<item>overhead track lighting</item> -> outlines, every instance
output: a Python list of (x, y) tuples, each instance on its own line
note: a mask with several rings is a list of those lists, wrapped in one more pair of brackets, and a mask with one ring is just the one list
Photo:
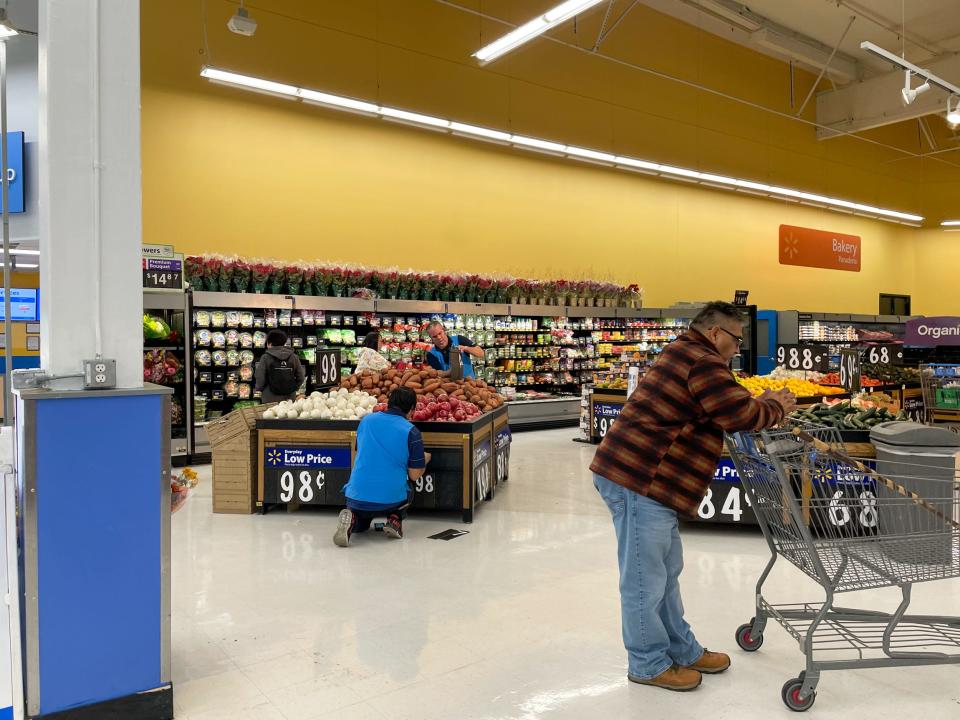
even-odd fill
[[(945, 91), (951, 96), (960, 96), (960, 88), (931, 72), (913, 64), (901, 57), (880, 47), (869, 41), (865, 41), (860, 44), (861, 49), (865, 50), (905, 70), (905, 84), (901, 92), (904, 103), (909, 105), (921, 94), (929, 90), (932, 85), (936, 86)], [(950, 108), (950, 101), (948, 97), (947, 108), (947, 120), (952, 124), (960, 124), (960, 113)], [(912, 88), (912, 78), (913, 74), (923, 78), (924, 82), (918, 88)]]
[[(954, 96), (948, 96), (947, 101), (947, 111), (946, 118), (947, 122), (954, 126), (960, 125), (960, 97), (954, 98)], [(951, 107), (952, 100), (957, 99), (957, 103), (955, 106)]]
[(905, 72), (905, 78), (904, 87), (901, 92), (904, 103), (907, 105), (911, 104), (917, 97), (930, 89), (930, 83), (927, 81), (913, 89), (911, 80), (912, 74), (909, 70)]
[(16, 27), (10, 21), (7, 16), (5, 7), (0, 8), (0, 40), (4, 40), (16, 36), (20, 34)]
[(283, 95), (337, 110), (362, 113), (426, 129), (510, 145), (517, 148), (581, 161), (585, 160), (610, 167), (654, 175), (673, 180), (681, 180), (717, 188), (739, 191), (781, 200), (785, 199), (869, 217), (893, 221), (915, 226), (925, 220), (922, 216), (766, 184), (667, 165), (627, 156), (619, 156), (596, 150), (508, 132), (386, 106), (370, 102), (293, 86), (213, 68), (204, 67), (201, 76), (221, 84), (230, 84), (257, 91)]
[(249, 37), (253, 36), (257, 29), (257, 24), (256, 20), (250, 17), (244, 5), (243, 0), (241, 0), (240, 5), (235, 14), (228, 20), (227, 27), (233, 33)]
[(472, 54), (483, 63), (491, 62), (534, 38), (596, 5), (605, 0), (569, 0), (563, 2)]

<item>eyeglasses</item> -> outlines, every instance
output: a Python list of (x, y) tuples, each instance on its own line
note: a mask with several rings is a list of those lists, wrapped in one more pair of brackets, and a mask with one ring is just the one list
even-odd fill
[(736, 335), (729, 331), (724, 328), (718, 326), (718, 329), (725, 333), (735, 340), (740, 347), (746, 339), (742, 336)]

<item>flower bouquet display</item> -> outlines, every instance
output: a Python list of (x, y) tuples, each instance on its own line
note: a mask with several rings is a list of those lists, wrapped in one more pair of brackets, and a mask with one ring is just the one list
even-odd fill
[(222, 264), (222, 260), (217, 256), (211, 256), (204, 259), (203, 270), (204, 289), (208, 291), (215, 292), (219, 290), (219, 281), (220, 271)]
[(202, 289), (204, 260), (201, 256), (187, 256), (184, 262), (184, 274), (186, 283), (195, 289)]
[(271, 267), (269, 283), (271, 294), (283, 294), (286, 282), (286, 274), (282, 265), (276, 265)]
[(251, 267), (251, 281), (254, 293), (261, 294), (266, 293), (272, 270), (272, 266), (262, 262), (255, 262)]
[(232, 272), (233, 287), (235, 291), (243, 293), (247, 292), (251, 281), (251, 267), (246, 261), (238, 260), (233, 263)]
[(199, 481), (197, 473), (187, 466), (178, 475), (174, 475), (171, 479), (171, 513), (175, 513), (183, 507), (189, 495), (190, 490), (194, 488), (198, 485)]
[(302, 289), (304, 274), (302, 268), (297, 265), (289, 265), (284, 268), (285, 282), (288, 294), (293, 295), (300, 295)]

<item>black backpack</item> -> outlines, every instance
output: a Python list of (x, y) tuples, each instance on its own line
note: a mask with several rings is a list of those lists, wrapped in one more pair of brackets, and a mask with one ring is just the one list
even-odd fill
[(267, 372), (267, 383), (268, 387), (272, 393), (278, 396), (288, 396), (293, 394), (298, 390), (297, 374), (293, 362), (293, 355), (286, 359), (281, 359), (271, 356), (272, 361)]

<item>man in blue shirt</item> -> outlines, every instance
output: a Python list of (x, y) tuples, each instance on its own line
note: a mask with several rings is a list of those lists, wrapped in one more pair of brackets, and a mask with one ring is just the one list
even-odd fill
[(344, 489), (347, 499), (347, 507), (340, 512), (333, 540), (339, 547), (348, 547), (352, 533), (367, 531), (374, 517), (388, 517), (383, 529), (386, 536), (396, 539), (402, 538), (402, 521), (412, 500), (412, 491), (408, 482), (422, 477), (431, 455), (424, 451), (421, 433), (410, 421), (416, 402), (416, 394), (412, 389), (403, 387), (393, 391), (389, 397), (387, 411), (366, 415), (360, 422), (357, 433), (357, 453), (350, 479)]
[(426, 353), (426, 359), (429, 365), (433, 368), (440, 371), (446, 371), (450, 369), (450, 358), (451, 348), (460, 352), (464, 378), (474, 378), (475, 374), (470, 356), (483, 357), (485, 352), (466, 336), (460, 335), (448, 336), (444, 325), (438, 321), (432, 321), (427, 328), (427, 333), (435, 347)]

